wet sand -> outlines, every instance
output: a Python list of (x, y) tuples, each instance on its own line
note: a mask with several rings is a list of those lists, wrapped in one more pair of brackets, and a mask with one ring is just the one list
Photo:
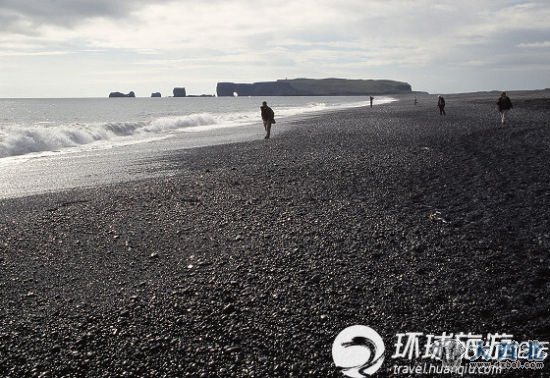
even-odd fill
[[(386, 359), (379, 376), (392, 367), (393, 340), (397, 332), (451, 333), (509, 333), (519, 340), (550, 340), (550, 215), (550, 92), (512, 93), (514, 109), (505, 128), (501, 128), (494, 104), (499, 94), (447, 95), (447, 117), (440, 117), (434, 99), (418, 95), (419, 104), (415, 107), (411, 96), (391, 104), (332, 113), (293, 124), (290, 131), (278, 133), (276, 124), (272, 139), (177, 151), (157, 162), (160, 177), (127, 183), (0, 201), (0, 376), (58, 377), (68, 376), (269, 377), (341, 377), (332, 362), (331, 349), (335, 336), (349, 325), (362, 324), (376, 329), (386, 342)], [(548, 366), (543, 372), (521, 371), (523, 377), (549, 375)]]

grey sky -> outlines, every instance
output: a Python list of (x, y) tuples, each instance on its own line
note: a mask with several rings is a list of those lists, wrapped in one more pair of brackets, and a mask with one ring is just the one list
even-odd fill
[(157, 90), (168, 96), (174, 86), (186, 86), (188, 93), (214, 93), (217, 81), (248, 82), (300, 77), (384, 78), (407, 81), (417, 90), (441, 93), (499, 89), (530, 89), (550, 87), (550, 1), (476, 0), (451, 1), (347, 0), (338, 1), (306, 0), (291, 2), (284, 0), (217, 0), (209, 2), (157, 0), (0, 0), (0, 97), (46, 97), (103, 96), (114, 90), (127, 91), (134, 90), (138, 96), (148, 96)]

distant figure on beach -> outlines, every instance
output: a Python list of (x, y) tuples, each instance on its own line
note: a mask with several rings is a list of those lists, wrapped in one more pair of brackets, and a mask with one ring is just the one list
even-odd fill
[(437, 106), (439, 107), (440, 111), (440, 115), (446, 115), (445, 110), (445, 99), (441, 96), (439, 94), (438, 99), (438, 101)]
[(502, 92), (496, 104), (501, 115), (501, 124), (503, 125), (505, 124), (505, 120), (506, 114), (509, 110), (513, 108), (512, 102), (505, 92)]
[(372, 96), (370, 96), (370, 106), (372, 109), (374, 97)]
[(263, 139), (269, 139), (270, 137), (271, 126), (275, 123), (274, 115), (274, 111), (268, 106), (266, 101), (265, 100), (260, 108), (261, 110), (261, 115), (266, 133), (266, 135)]
[(418, 102), (416, 96), (414, 99), (414, 105), (416, 106)]

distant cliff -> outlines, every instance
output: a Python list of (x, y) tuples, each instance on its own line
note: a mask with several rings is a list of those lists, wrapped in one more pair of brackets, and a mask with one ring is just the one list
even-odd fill
[(136, 97), (134, 92), (132, 91), (127, 94), (126, 94), (119, 92), (112, 92), (109, 94), (109, 98), (126, 97)]
[(186, 97), (186, 89), (183, 87), (179, 87), (181, 88), (174, 88), (173, 91), (173, 96), (176, 97)]
[(218, 96), (234, 96), (234, 92), (240, 96), (334, 96), (357, 95), (376, 95), (406, 93), (410, 93), (412, 89), (409, 83), (387, 80), (360, 80), (338, 79), (330, 78), (332, 79), (303, 79), (279, 80), (272, 82), (261, 82), (249, 84), (222, 82), (218, 83), (216, 91)]

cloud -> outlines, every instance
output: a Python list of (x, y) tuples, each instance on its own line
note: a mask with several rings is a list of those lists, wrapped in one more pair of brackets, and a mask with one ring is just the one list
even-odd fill
[[(10, 30), (25, 33), (32, 31), (31, 29), (45, 25), (56, 25), (62, 27), (73, 27), (81, 22), (94, 17), (117, 18), (121, 18), (125, 17), (134, 10), (139, 8), (148, 2), (144, 0), (123, 1), (101, 0), (30, 0), (26, 1), (16, 0), (2, 0), (0, 3), (0, 18), (3, 22), (0, 28), (4, 30)], [(156, 0), (157, 3), (166, 3), (168, 1)]]
[(542, 48), (549, 48), (550, 46), (550, 41), (545, 41), (541, 42), (537, 42), (521, 43), (517, 45), (518, 47), (523, 48), (536, 48), (534, 49)]
[[(306, 0), (290, 2), (286, 0), (213, 0), (206, 2), (186, 0), (39, 0), (0, 0), (0, 46), (2, 63), (34, 72), (35, 65), (56, 60), (56, 64), (79, 77), (78, 72), (87, 69), (105, 73), (105, 80), (121, 67), (127, 68), (128, 87), (143, 79), (167, 81), (170, 72), (190, 82), (204, 83), (210, 80), (237, 80), (254, 81), (296, 76), (337, 76), (355, 78), (385, 77), (418, 82), (422, 89), (445, 91), (443, 75), (462, 75), (461, 83), (475, 87), (484, 84), (478, 79), (493, 66), (517, 71), (517, 75), (526, 77), (536, 72), (522, 74), (522, 64), (538, 67), (548, 62), (550, 5), (545, 1), (492, 0), (434, 1), (426, 0), (407, 1), (395, 0)], [(18, 74), (5, 72), (3, 77), (14, 76)]]
[(4, 57), (31, 56), (52, 56), (65, 55), (70, 54), (66, 51), (49, 51), (33, 52), (29, 52), (7, 51), (0, 51), (0, 57)]

